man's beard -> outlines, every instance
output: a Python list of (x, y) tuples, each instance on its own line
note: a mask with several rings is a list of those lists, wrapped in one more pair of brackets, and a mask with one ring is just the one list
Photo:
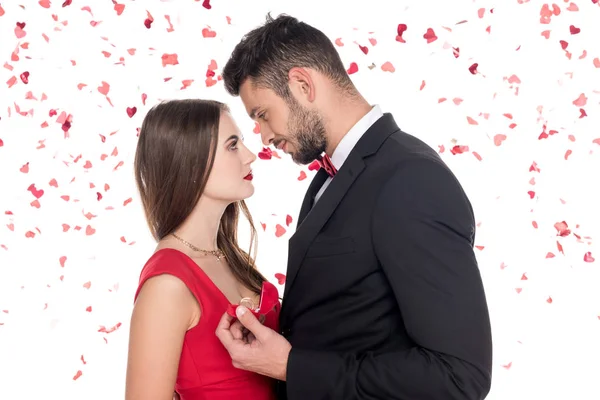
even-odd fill
[(288, 133), (296, 150), (291, 155), (293, 161), (299, 164), (309, 164), (324, 152), (327, 146), (327, 140), (324, 122), (322, 116), (316, 111), (309, 110), (304, 108), (292, 97), (289, 103), (290, 115), (287, 126)]

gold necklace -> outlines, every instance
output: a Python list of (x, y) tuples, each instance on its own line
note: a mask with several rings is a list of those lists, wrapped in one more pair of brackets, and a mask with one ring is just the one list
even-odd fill
[(224, 253), (219, 249), (215, 250), (204, 250), (197, 247), (186, 241), (174, 233), (171, 233), (171, 235), (188, 247), (195, 251), (200, 252), (206, 256), (207, 255), (212, 255), (216, 257), (218, 263), (222, 259), (220, 258), (225, 257)]

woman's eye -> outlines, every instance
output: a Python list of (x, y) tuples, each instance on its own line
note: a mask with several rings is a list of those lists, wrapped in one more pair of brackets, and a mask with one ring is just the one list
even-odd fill
[(237, 143), (238, 145), (237, 141), (235, 141), (230, 145), (230, 149), (233, 150), (237, 150)]

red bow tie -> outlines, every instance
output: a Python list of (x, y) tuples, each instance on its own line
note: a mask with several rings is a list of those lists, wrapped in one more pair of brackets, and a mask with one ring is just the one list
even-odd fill
[(331, 160), (329, 156), (325, 154), (326, 155), (317, 157), (317, 161), (322, 168), (324, 168), (330, 177), (334, 177), (337, 172), (337, 170), (331, 161)]

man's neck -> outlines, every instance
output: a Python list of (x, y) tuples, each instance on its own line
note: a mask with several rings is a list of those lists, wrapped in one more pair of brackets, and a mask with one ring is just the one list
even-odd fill
[(351, 99), (346, 98), (342, 99), (333, 107), (329, 110), (330, 114), (326, 120), (326, 129), (328, 141), (328, 145), (325, 153), (331, 157), (343, 137), (349, 132), (351, 128), (367, 114), (371, 111), (372, 107), (360, 94), (359, 97)]

